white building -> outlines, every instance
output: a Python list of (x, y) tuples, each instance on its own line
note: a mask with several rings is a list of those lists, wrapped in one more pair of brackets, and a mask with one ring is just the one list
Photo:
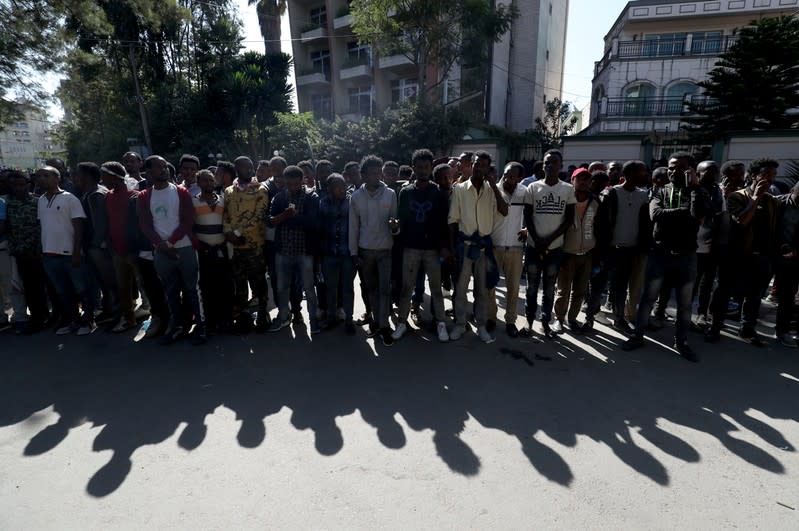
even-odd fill
[(0, 166), (23, 169), (33, 169), (43, 164), (47, 158), (63, 155), (64, 148), (55, 140), (55, 124), (47, 121), (46, 116), (43, 112), (36, 110), (27, 110), (22, 118), (17, 121), (5, 124), (0, 132)]
[(652, 158), (660, 158), (681, 143), (679, 131), (682, 116), (687, 113), (686, 102), (690, 99), (702, 99), (701, 91), (697, 86), (715, 66), (718, 56), (730, 46), (739, 30), (759, 18), (795, 13), (799, 7), (799, 0), (639, 0), (628, 2), (605, 38), (604, 55), (595, 65), (589, 126), (579, 135), (647, 135)]
[[(312, 112), (316, 117), (330, 119), (336, 116), (354, 120), (381, 112), (407, 98), (415, 97), (418, 89), (416, 68), (408, 58), (401, 55), (379, 58), (370, 45), (359, 45), (352, 31), (348, 0), (290, 0), (288, 4), (299, 112)], [(443, 102), (455, 105), (468, 105), (470, 110), (476, 110), (488, 123), (521, 131), (532, 127), (535, 117), (542, 116), (544, 100), (560, 97), (562, 83), (568, 0), (513, 0), (521, 15), (500, 42), (492, 45), (490, 65), (455, 65), (447, 72), (441, 72), (432, 64), (426, 73), (429, 79), (444, 80), (440, 96)]]

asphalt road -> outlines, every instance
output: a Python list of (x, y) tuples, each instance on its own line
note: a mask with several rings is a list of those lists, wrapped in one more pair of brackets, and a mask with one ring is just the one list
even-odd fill
[(85, 338), (40, 334), (30, 338), (0, 335), (0, 529), (190, 528), (195, 529), (284, 528), (352, 529), (623, 528), (728, 528), (799, 529), (799, 354), (773, 342), (760, 350), (728, 337), (713, 347), (694, 341), (704, 359), (699, 365), (686, 362), (669, 349), (670, 328), (653, 335), (646, 348), (629, 354), (618, 350), (619, 335), (602, 326), (590, 339), (565, 335), (548, 344), (506, 338), (500, 324), (497, 343), (485, 346), (471, 333), (456, 343), (440, 345), (431, 333), (413, 333), (389, 348), (359, 335), (349, 339), (340, 328), (310, 339), (304, 326), (276, 334), (213, 338), (207, 346), (195, 348), (186, 343), (166, 347), (101, 332)]

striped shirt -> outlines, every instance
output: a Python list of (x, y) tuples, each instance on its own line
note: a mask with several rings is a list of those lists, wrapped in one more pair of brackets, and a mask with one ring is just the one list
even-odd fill
[(211, 246), (217, 246), (225, 243), (225, 237), (223, 233), (223, 223), (224, 199), (220, 196), (215, 194), (215, 201), (209, 203), (201, 199), (199, 195), (192, 198), (195, 214), (194, 231), (197, 239), (201, 242)]

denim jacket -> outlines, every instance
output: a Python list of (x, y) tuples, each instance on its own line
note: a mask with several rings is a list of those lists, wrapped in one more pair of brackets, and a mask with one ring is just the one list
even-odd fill
[(322, 228), (322, 237), (321, 246), (322, 254), (326, 256), (349, 256), (349, 214), (350, 196), (348, 193), (342, 201), (337, 201), (331, 196), (326, 194), (320, 203), (320, 217)]

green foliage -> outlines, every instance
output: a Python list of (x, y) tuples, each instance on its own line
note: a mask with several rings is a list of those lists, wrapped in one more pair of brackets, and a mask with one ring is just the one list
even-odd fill
[(698, 116), (684, 118), (685, 129), (698, 139), (714, 140), (733, 130), (765, 130), (795, 128), (799, 126), (797, 115), (788, 114), (788, 110), (799, 108), (799, 19), (793, 17), (761, 18), (740, 31), (738, 40), (722, 55), (706, 81), (699, 83), (708, 98), (708, 102), (694, 102), (689, 104), (689, 110)]
[(433, 64), (442, 75), (448, 72), (457, 59), (465, 60), (468, 64), (487, 63), (489, 44), (498, 41), (518, 15), (518, 10), (513, 4), (506, 6), (494, 6), (484, 0), (353, 0), (350, 5), (353, 31), (362, 43), (374, 44), (383, 57), (402, 53), (416, 66), (421, 100), (427, 99), (428, 92), (440, 83), (441, 79), (427, 81), (427, 66)]
[(288, 161), (295, 162), (312, 158), (311, 146), (319, 146), (321, 141), (319, 128), (314, 121), (312, 113), (293, 114), (289, 113), (276, 113), (275, 118), (275, 123), (267, 128), (268, 139), (273, 150), (278, 150)]
[(563, 102), (557, 98), (545, 102), (545, 114), (543, 119), (539, 117), (535, 119), (535, 125), (531, 132), (536, 136), (543, 150), (545, 150), (562, 147), (562, 138), (574, 129), (577, 121), (576, 117), (569, 118), (572, 112), (570, 102)]

